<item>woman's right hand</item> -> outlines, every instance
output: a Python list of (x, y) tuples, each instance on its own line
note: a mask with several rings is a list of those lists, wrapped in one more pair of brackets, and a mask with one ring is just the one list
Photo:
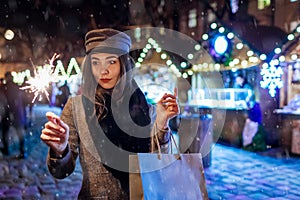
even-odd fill
[(55, 152), (57, 156), (62, 155), (67, 147), (68, 143), (69, 135), (69, 126), (62, 121), (58, 116), (51, 112), (47, 112), (46, 115), (48, 122), (46, 122), (44, 128), (40, 137), (42, 141), (46, 144)]

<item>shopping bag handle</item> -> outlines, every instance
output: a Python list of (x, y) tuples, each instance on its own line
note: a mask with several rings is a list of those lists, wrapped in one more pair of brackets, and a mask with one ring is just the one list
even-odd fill
[[(157, 125), (155, 122), (154, 127), (154, 136), (155, 140), (158, 150), (158, 159), (162, 158), (161, 157), (161, 150), (157, 134), (158, 133), (157, 130)], [(177, 144), (173, 135), (172, 131), (170, 131), (170, 135), (171, 139), (170, 143), (171, 147), (171, 154), (173, 154), (172, 142), (174, 142), (175, 147), (177, 152), (178, 152), (178, 156), (177, 159), (180, 159), (180, 152)], [(153, 148), (152, 151), (153, 153)]]

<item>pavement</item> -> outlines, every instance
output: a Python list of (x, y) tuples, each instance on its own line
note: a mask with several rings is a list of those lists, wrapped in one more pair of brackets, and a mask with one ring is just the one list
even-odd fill
[[(290, 155), (286, 156), (280, 149), (271, 149), (267, 152), (261, 153), (255, 153), (232, 147), (226, 146), (219, 144), (214, 144), (212, 147), (211, 162), (211, 166), (204, 170), (209, 199), (214, 200), (221, 200), (225, 199), (234, 200), (262, 200), (266, 199), (275, 200), (296, 200), (300, 199), (300, 157), (296, 155), (292, 156)], [(42, 127), (46, 120), (45, 113), (50, 110), (58, 114), (60, 113), (60, 109), (46, 105), (37, 105), (33, 107), (32, 125), (27, 131), (26, 142), (28, 157), (24, 159), (18, 159), (14, 156), (18, 154), (17, 141), (13, 142), (16, 138), (12, 135), (12, 152), (10, 156), (5, 156), (0, 153), (0, 199), (11, 199), (15, 200), (28, 199), (32, 199), (61, 200), (76, 199), (78, 193), (80, 189), (82, 177), (80, 165), (78, 164), (74, 173), (67, 178), (60, 180), (53, 178), (49, 173), (46, 166), (46, 157), (48, 148), (39, 138)]]
[(26, 135), (25, 143), (28, 156), (24, 159), (18, 159), (15, 157), (19, 154), (17, 137), (12, 130), (11, 135), (11, 146), (10, 150), (11, 152), (9, 156), (0, 155), (0, 199), (21, 200), (28, 200), (26, 199), (35, 200), (67, 200), (76, 199), (76, 198), (81, 186), (81, 182), (82, 178), (80, 165), (78, 164), (73, 174), (65, 179), (61, 180), (56, 179), (51, 176), (46, 166), (46, 159), (48, 148), (40, 139), (41, 131), (46, 120), (45, 113), (49, 110), (59, 115), (61, 111), (60, 108), (54, 107), (50, 107), (47, 105), (37, 105), (33, 107), (32, 125), (28, 129)]
[(220, 199), (240, 200), (300, 200), (300, 157), (296, 156), (285, 156), (285, 152), (279, 148), (280, 149), (270, 149), (269, 152), (259, 153), (255, 153), (232, 147), (230, 147), (217, 144), (213, 146), (212, 155), (211, 166), (205, 170), (205, 174), (208, 194), (211, 200), (222, 200)]

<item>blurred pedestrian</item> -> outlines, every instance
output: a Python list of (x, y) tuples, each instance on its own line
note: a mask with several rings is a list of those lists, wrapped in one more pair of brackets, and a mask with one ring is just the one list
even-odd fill
[(7, 99), (5, 95), (3, 90), (1, 88), (0, 91), (0, 124), (1, 140), (3, 145), (1, 149), (1, 151), (4, 155), (8, 155), (8, 138), (7, 138), (9, 127), (9, 119), (8, 104)]
[[(13, 81), (13, 77), (11, 73), (12, 72), (6, 72), (5, 75), (5, 81), (4, 92), (6, 96), (8, 104), (9, 116), (9, 125), (15, 128), (17, 135), (19, 139), (19, 153), (18, 158), (22, 158), (26, 157), (25, 146), (25, 135), (26, 117), (24, 113), (24, 107), (23, 100), (24, 96), (23, 95), (23, 91), (21, 91), (19, 86), (15, 83)], [(6, 140), (7, 142), (9, 136), (8, 132), (4, 134), (5, 141)], [(9, 155), (9, 146), (6, 146), (7, 150), (7, 151)]]
[(57, 83), (55, 82), (51, 82), (49, 88), (49, 106), (51, 107), (55, 106), (59, 106), (59, 104), (57, 100), (57, 96), (59, 93), (59, 88), (58, 90)]
[(245, 124), (243, 128), (242, 136), (243, 142), (242, 142), (244, 150), (245, 149), (251, 151), (263, 151), (266, 149), (265, 134), (264, 130), (262, 124), (261, 126), (262, 118), (261, 109), (259, 104), (256, 100), (253, 86), (248, 83), (246, 79), (242, 74), (238, 74), (236, 77), (236, 83), (238, 87), (239, 88), (243, 88), (248, 89), (248, 93), (247, 94), (241, 93), (243, 95), (241, 98), (246, 101), (247, 107), (247, 117), (245, 121)]
[(5, 81), (4, 78), (0, 78), (0, 90), (3, 90), (5, 85)]
[(238, 100), (243, 100), (245, 101), (248, 108), (252, 108), (254, 106), (255, 100), (255, 95), (253, 86), (252, 86), (242, 74), (238, 74), (235, 78), (235, 88), (239, 88), (248, 89), (248, 92), (246, 93), (238, 93)]
[[(23, 91), (23, 104), (25, 119), (25, 128), (32, 126), (33, 109), (34, 103), (33, 101), (34, 97), (34, 93), (29, 89), (25, 89), (27, 90), (20, 90)], [(22, 83), (21, 88), (27, 86), (27, 83), (28, 79), (26, 76), (24, 79), (23, 85)]]
[(70, 89), (68, 85), (67, 80), (65, 80), (63, 85), (59, 87), (59, 95), (57, 96), (58, 98), (59, 105), (61, 108), (62, 109), (63, 109), (67, 101), (70, 96), (71, 92), (70, 94)]

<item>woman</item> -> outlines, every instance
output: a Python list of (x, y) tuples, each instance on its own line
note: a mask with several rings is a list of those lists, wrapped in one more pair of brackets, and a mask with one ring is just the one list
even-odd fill
[(148, 152), (157, 149), (152, 140), (156, 134), (161, 148), (168, 152), (168, 144), (170, 140), (168, 121), (179, 113), (179, 109), (176, 97), (176, 91), (172, 94), (164, 94), (155, 107), (148, 104), (143, 94), (132, 77), (133, 62), (129, 55), (131, 41), (129, 36), (113, 29), (97, 29), (87, 33), (85, 39), (86, 56), (83, 65), (82, 95), (70, 98), (66, 104), (60, 117), (50, 112), (46, 114), (48, 121), (42, 131), (41, 138), (50, 148), (47, 160), (49, 171), (55, 178), (64, 178), (73, 172), (78, 154), (83, 173), (82, 187), (78, 197), (80, 199), (98, 198), (111, 199), (128, 199), (129, 190), (128, 155), (140, 152)]
[(245, 150), (254, 151), (265, 151), (266, 147), (265, 136), (265, 132), (263, 127), (261, 123), (262, 123), (262, 117), (261, 110), (259, 102), (256, 101), (255, 95), (253, 87), (249, 84), (244, 76), (240, 74), (238, 74), (236, 78), (236, 82), (240, 88), (244, 88), (250, 90), (245, 98), (244, 96), (243, 98), (247, 103), (248, 108), (247, 113), (247, 118), (246, 118), (242, 133), (242, 140), (243, 147)]

